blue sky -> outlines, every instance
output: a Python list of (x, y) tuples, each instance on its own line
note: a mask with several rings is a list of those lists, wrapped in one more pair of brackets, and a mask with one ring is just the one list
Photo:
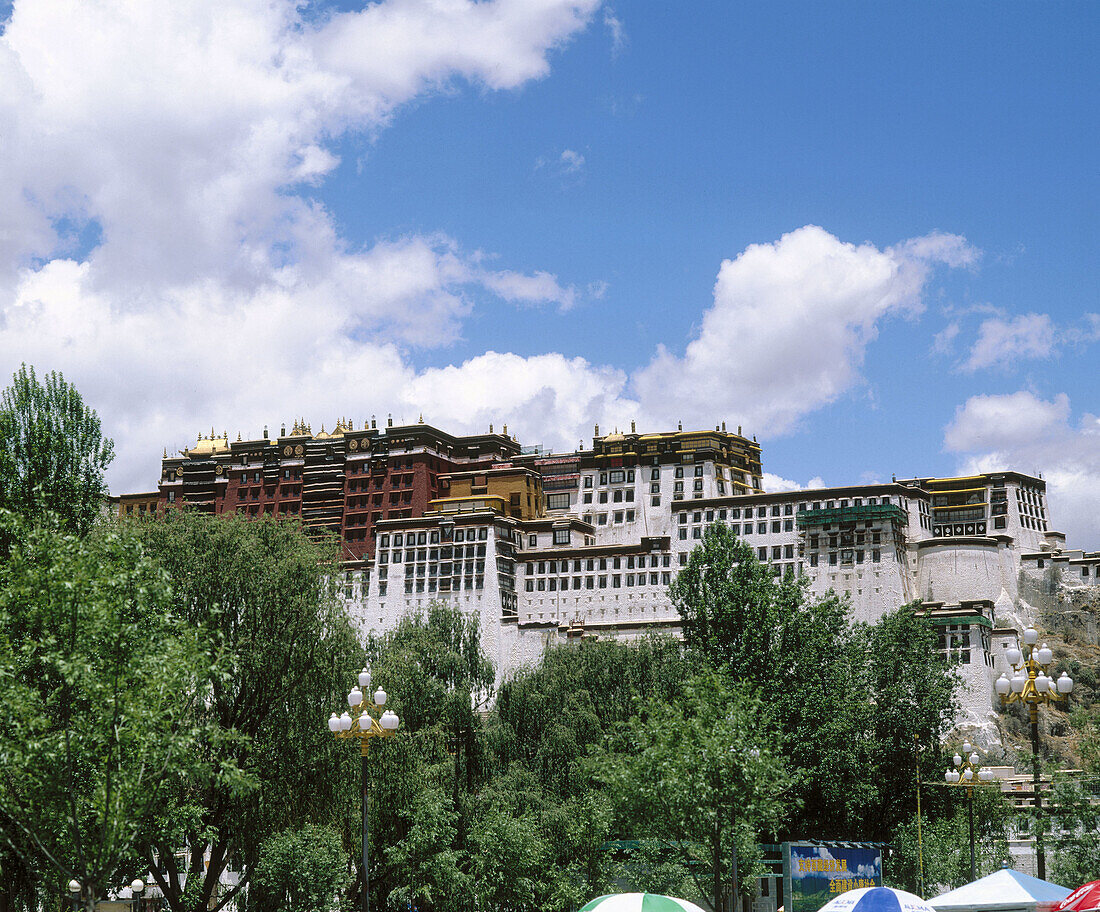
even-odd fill
[(248, 435), (303, 413), (314, 422), (389, 413), (466, 431), (504, 420), (524, 441), (566, 446), (635, 417), (647, 428), (737, 423), (759, 438), (773, 487), (1009, 467), (1045, 473), (1057, 519), (1078, 546), (1099, 546), (1100, 434), (1096, 403), (1098, 134), (1097, 9), (1093, 3), (612, 3), (583, 0), (403, 0), (335, 6), (187, 0), (166, 11), (21, 0), (10, 8), (0, 44), (0, 150), (0, 368), (59, 368), (84, 389), (120, 445), (112, 487), (142, 490), (154, 483), (161, 446), (180, 447), (212, 426)]

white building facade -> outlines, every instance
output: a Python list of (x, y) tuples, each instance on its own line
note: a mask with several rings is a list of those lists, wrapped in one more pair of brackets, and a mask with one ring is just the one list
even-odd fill
[(1078, 585), (1100, 585), (1100, 555), (1063, 551), (1064, 536), (1051, 530), (1043, 479), (1013, 472), (945, 479), (919, 478), (880, 484), (769, 493), (760, 490), (759, 447), (718, 429), (712, 434), (614, 435), (594, 438), (593, 449), (559, 456), (538, 455), (514, 459), (541, 472), (546, 499), (546, 514), (529, 520), (505, 515), (492, 497), (469, 499), (417, 517), (380, 522), (374, 559), (349, 572), (346, 590), (350, 612), (364, 632), (390, 630), (405, 613), (425, 609), (432, 600), (446, 601), (478, 619), (485, 650), (500, 675), (537, 661), (547, 646), (582, 636), (633, 638), (650, 630), (679, 631), (679, 617), (668, 596), (668, 587), (712, 523), (727, 523), (779, 577), (786, 572), (805, 574), (814, 595), (833, 590), (849, 599), (854, 619), (873, 622), (885, 612), (920, 598), (941, 631), (941, 649), (961, 661), (963, 724), (979, 740), (990, 740), (995, 678), (1007, 668), (1003, 655), (1023, 626), (1037, 621), (1034, 608), (1021, 594), (1020, 581), (1032, 578), (1036, 586), (1055, 564)]

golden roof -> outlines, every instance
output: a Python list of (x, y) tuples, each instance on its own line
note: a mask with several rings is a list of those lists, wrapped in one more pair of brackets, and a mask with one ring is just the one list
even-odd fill
[(198, 456), (211, 455), (228, 452), (230, 448), (227, 431), (220, 436), (215, 436), (212, 428), (210, 437), (199, 435), (195, 446), (185, 451), (180, 451), (181, 455), (193, 457)]

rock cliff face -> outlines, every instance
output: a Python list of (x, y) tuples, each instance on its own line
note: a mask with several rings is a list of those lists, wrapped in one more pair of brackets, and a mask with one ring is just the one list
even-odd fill
[[(1080, 766), (1078, 747), (1070, 716), (1075, 709), (1090, 709), (1100, 698), (1100, 586), (1082, 582), (1076, 575), (1057, 565), (1040, 568), (1022, 568), (1019, 573), (1018, 590), (1013, 612), (1022, 626), (1030, 621), (1039, 631), (1041, 641), (1047, 643), (1053, 651), (1055, 676), (1066, 670), (1075, 681), (1067, 712), (1044, 707), (1040, 711), (1040, 747), (1045, 759), (1066, 769)], [(1015, 706), (1008, 712), (1000, 715), (998, 725), (1007, 757), (1027, 761), (1030, 757), (1030, 737), (1026, 710)], [(998, 616), (998, 623), (1012, 624), (1013, 618)]]

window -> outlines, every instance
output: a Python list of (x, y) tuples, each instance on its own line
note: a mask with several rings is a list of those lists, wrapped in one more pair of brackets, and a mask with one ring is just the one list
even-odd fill
[(703, 478), (703, 465), (699, 464), (694, 467), (694, 476), (697, 478)]
[(570, 531), (567, 529), (555, 529), (553, 532), (553, 543), (556, 545), (568, 545), (570, 542)]
[(570, 505), (570, 495), (566, 493), (547, 494), (547, 510), (567, 510)]
[(782, 555), (782, 546), (773, 546), (772, 551), (772, 559), (777, 560), (781, 559)]
[(703, 489), (703, 479), (696, 479), (694, 482), (694, 491), (701, 492)]
[(793, 531), (793, 520), (788, 519), (783, 521), (783, 530), (787, 532)]
[(622, 523), (624, 515), (622, 511), (616, 511), (614, 514), (614, 522), (617, 524)]
[(810, 555), (809, 562), (811, 567), (818, 567), (818, 553), (811, 553)]
[(583, 478), (583, 488), (591, 488), (593, 481), (593, 476), (589, 475), (585, 475)]
[(528, 538), (528, 546), (534, 548), (532, 547), (537, 547), (537, 534), (530, 534)]
[(758, 534), (767, 534), (767, 522), (759, 522), (757, 525), (757, 530)]
[(598, 513), (597, 516), (597, 525), (602, 526), (607, 525), (607, 513)]
[(872, 561), (877, 563), (881, 561), (881, 551), (878, 549), (872, 549)]
[(599, 476), (599, 485), (606, 485), (608, 480), (607, 472), (601, 472)]
[(730, 519), (740, 519), (740, 508), (731, 508), (729, 513)]
[(684, 473), (683, 466), (676, 466), (674, 474), (675, 478), (684, 478)]
[(779, 533), (781, 530), (781, 521), (777, 520), (773, 520), (771, 524), (771, 531), (774, 533)]
[(694, 527), (692, 530), (692, 539), (698, 540), (702, 538), (702, 531), (700, 527)]
[(604, 504), (608, 502), (608, 491), (600, 491), (598, 497), (598, 503)]
[(650, 475), (651, 481), (660, 481), (660, 468), (652, 468)]
[(784, 558), (789, 560), (793, 559), (794, 555), (793, 553), (794, 549), (794, 545), (785, 545), (784, 548)]
[(635, 510), (626, 510), (626, 522), (631, 523), (629, 522), (634, 522), (635, 518)]
[(758, 559), (764, 562), (767, 558), (767, 547), (758, 547)]
[(679, 540), (687, 540), (688, 536), (688, 529), (685, 527), (679, 527)]
[(651, 499), (651, 507), (659, 507), (661, 504), (661, 500), (660, 496), (652, 496)]

